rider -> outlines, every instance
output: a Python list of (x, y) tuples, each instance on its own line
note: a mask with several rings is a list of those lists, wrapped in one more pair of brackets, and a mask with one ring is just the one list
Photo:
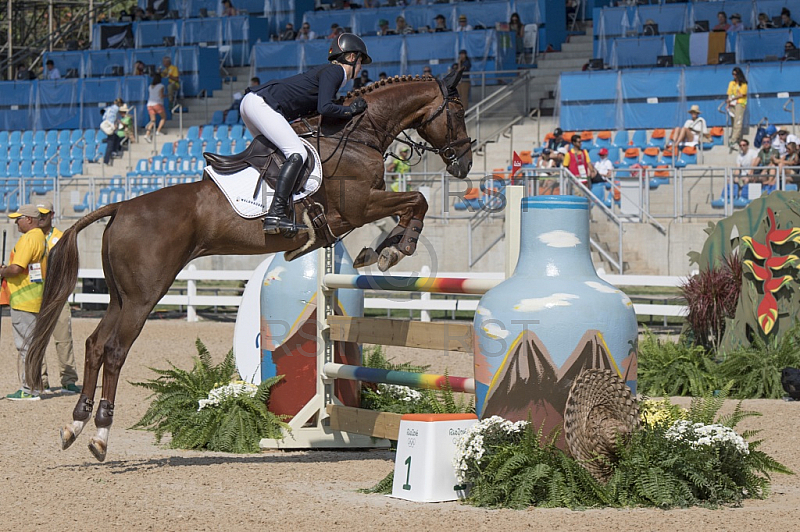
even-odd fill
[(306, 72), (280, 80), (275, 80), (248, 89), (240, 105), (240, 114), (248, 130), (255, 136), (262, 134), (284, 153), (286, 160), (280, 171), (272, 202), (264, 220), (264, 233), (271, 234), (296, 230), (298, 226), (290, 216), (290, 199), (307, 156), (306, 148), (288, 122), (317, 111), (322, 117), (349, 118), (364, 112), (368, 105), (362, 97), (356, 98), (350, 106), (343, 106), (334, 102), (338, 90), (350, 79), (354, 79), (359, 73), (362, 64), (370, 64), (372, 60), (362, 39), (352, 33), (343, 33), (333, 41), (328, 53), (329, 64), (314, 67)]

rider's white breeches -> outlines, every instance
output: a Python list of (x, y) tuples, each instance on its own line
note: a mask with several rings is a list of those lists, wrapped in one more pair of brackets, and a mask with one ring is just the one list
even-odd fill
[(254, 93), (249, 93), (244, 96), (240, 105), (240, 114), (245, 125), (254, 138), (261, 133), (280, 149), (288, 159), (291, 154), (298, 153), (306, 162), (307, 154), (306, 148), (285, 118), (266, 103), (263, 98)]

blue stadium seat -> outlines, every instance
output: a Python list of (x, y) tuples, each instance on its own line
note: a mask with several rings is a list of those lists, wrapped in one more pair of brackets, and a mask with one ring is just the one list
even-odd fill
[(178, 161), (176, 157), (167, 157), (164, 166), (164, 171), (165, 175), (170, 176), (175, 176), (179, 175)]
[(42, 145), (43, 147), (46, 142), (46, 134), (44, 130), (37, 130), (34, 135), (33, 142), (34, 145), (37, 146)]
[(228, 125), (222, 125), (218, 126), (216, 131), (215, 134), (215, 138), (218, 140), (228, 139), (229, 137), (229, 129)]
[(161, 154), (159, 154), (163, 157), (169, 157), (173, 155), (173, 143), (168, 142), (163, 145), (161, 150)]
[(8, 143), (10, 145), (17, 145), (17, 146), (21, 144), (21, 132), (19, 131), (13, 131), (9, 134)]
[(0, 188), (1, 190), (4, 185), (3, 183), (8, 176), (8, 172), (7, 165), (5, 161), (0, 160)]
[(84, 141), (87, 145), (91, 143), (92, 144), (96, 143), (96, 134), (94, 129), (87, 129), (84, 134), (83, 137)]
[(179, 171), (181, 176), (189, 176), (194, 175), (195, 172), (193, 168), (191, 159), (187, 157), (181, 160), (179, 166)]
[(600, 149), (598, 148), (593, 148), (589, 150), (589, 158), (592, 163), (597, 163), (600, 159), (599, 153)]
[(32, 144), (28, 144), (24, 146), (23, 144), (20, 152), (20, 156), (21, 160), (26, 161), (31, 161), (33, 157), (32, 156), (33, 149)]
[(75, 176), (83, 174), (83, 159), (73, 159), (70, 164), (70, 170), (71, 176)]
[(45, 148), (44, 144), (35, 144), (33, 149), (32, 156), (34, 161), (38, 160), (45, 161)]
[(9, 178), (17, 178), (20, 176), (19, 163), (19, 159), (15, 160), (9, 160), (7, 168), (7, 174)]
[(621, 149), (627, 149), (629, 146), (629, 135), (627, 130), (623, 130), (621, 131), (617, 131), (613, 137), (612, 146), (613, 147)]
[(199, 127), (197, 126), (190, 126), (187, 132), (186, 140), (190, 141), (195, 140), (199, 138)]
[(222, 139), (219, 143), (216, 153), (223, 155), (231, 155), (231, 143), (230, 139)]
[[(659, 149), (659, 150), (663, 150), (666, 144), (666, 135), (664, 129), (654, 130), (647, 144), (647, 147), (655, 147)], [(654, 137), (653, 135), (657, 135), (655, 134), (661, 135)]]
[(70, 158), (72, 161), (79, 160), (83, 161), (84, 155), (84, 150), (82, 146), (78, 143), (72, 145), (70, 152)]
[(70, 131), (68, 130), (61, 130), (58, 136), (58, 144), (62, 146), (68, 146), (70, 143)]
[(65, 158), (60, 160), (59, 165), (59, 176), (65, 178), (71, 177), (70, 160)]
[(83, 131), (79, 129), (75, 129), (71, 131), (70, 136), (70, 143), (74, 145), (80, 141), (83, 135)]
[(44, 165), (44, 160), (34, 160), (32, 166), (32, 175), (37, 178), (45, 178)]
[(189, 155), (190, 157), (195, 158), (202, 158), (202, 154), (204, 150), (203, 146), (200, 142), (196, 142), (198, 143), (193, 144), (190, 150)]
[(15, 211), (19, 208), (20, 204), (20, 192), (19, 188), (5, 194), (5, 198), (6, 208), (10, 211)]
[(695, 148), (685, 148), (681, 151), (679, 159), (675, 163), (675, 167), (684, 167), (690, 164), (697, 164), (697, 156)]
[(162, 176), (165, 172), (165, 168), (164, 161), (161, 157), (157, 157), (153, 159), (150, 168), (150, 176)]
[(54, 145), (58, 144), (58, 131), (56, 130), (48, 130), (46, 134), (46, 144), (50, 145)]
[(623, 156), (620, 160), (618, 166), (624, 168), (631, 166), (631, 165), (639, 163), (639, 156), (640, 158), (639, 150), (635, 148), (627, 148), (623, 154)]
[(57, 144), (47, 144), (46, 148), (45, 149), (45, 160), (49, 160), (55, 157), (58, 153), (59, 149)]
[(9, 133), (7, 130), (4, 130), (0, 131), (0, 144), (4, 145), (8, 145), (9, 141)]
[(637, 130), (633, 133), (630, 146), (638, 148), (641, 150), (645, 148), (647, 144), (647, 138), (645, 130)]
[(58, 178), (58, 169), (57, 164), (54, 160), (46, 162), (44, 176), (47, 178)]
[[(177, 147), (175, 148), (174, 155), (178, 157), (184, 158), (189, 156), (188, 140), (181, 140), (177, 142)], [(196, 138), (194, 142), (199, 142)]]
[(92, 192), (90, 191), (85, 193), (82, 203), (73, 205), (74, 212), (83, 212), (88, 210), (90, 211), (94, 209), (93, 204)]
[(211, 125), (220, 125), (224, 123), (223, 115), (223, 111), (222, 110), (218, 110), (213, 113), (211, 120)]
[(231, 125), (235, 124), (239, 122), (239, 111), (237, 110), (229, 110), (226, 116), (225, 115), (225, 119), (224, 123), (230, 125)]
[(32, 146), (34, 142), (33, 140), (34, 136), (34, 132), (31, 130), (26, 130), (22, 133), (21, 138), (21, 143), (23, 146), (28, 145), (28, 146)]
[(7, 157), (9, 161), (20, 161), (20, 153), (21, 149), (19, 144), (15, 145), (9, 145)]
[[(201, 134), (200, 139), (206, 142), (211, 142), (215, 139), (214, 134), (214, 127), (211, 125), (205, 125), (202, 130)], [(197, 143), (193, 143), (193, 145), (195, 144)]]
[(641, 163), (646, 166), (654, 167), (659, 164), (660, 152), (657, 148), (645, 148), (644, 152), (641, 158)]
[(243, 132), (242, 138), (246, 141), (249, 142), (253, 140), (253, 137), (249, 130), (245, 128)]
[(97, 162), (99, 159), (97, 153), (97, 145), (94, 143), (87, 143), (84, 152), (84, 156), (88, 162)]
[(33, 177), (32, 168), (32, 164), (30, 158), (26, 159), (20, 160), (19, 171), (19, 176), (26, 179), (29, 179)]
[(242, 138), (244, 129), (240, 123), (235, 125), (231, 126), (229, 133), (229, 138), (233, 141), (235, 141)]

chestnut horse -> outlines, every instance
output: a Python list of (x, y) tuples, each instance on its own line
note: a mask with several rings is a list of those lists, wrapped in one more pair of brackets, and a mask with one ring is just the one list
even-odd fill
[[(77, 283), (78, 261), (77, 234), (91, 223), (110, 216), (102, 238), (102, 265), (111, 298), (106, 313), (86, 342), (83, 388), (73, 413), (73, 421), (61, 430), (62, 450), (71, 446), (91, 417), (100, 369), (103, 368), (102, 392), (95, 418), (96, 432), (88, 447), (99, 461), (105, 460), (119, 376), (127, 355), (154, 306), (165, 295), (180, 271), (193, 259), (209, 255), (287, 253), (289, 259), (328, 243), (302, 232), (291, 238), (263, 233), (261, 219), (243, 219), (234, 212), (217, 186), (206, 175), (202, 181), (168, 187), (123, 202), (107, 205), (81, 218), (65, 232), (50, 254), (43, 300), (25, 365), (26, 377), (31, 389), (41, 389), (41, 367), (47, 345), (60, 311)], [(325, 179), (313, 199), (324, 207), (331, 236), (340, 237), (357, 227), (393, 215), (399, 216), (399, 224), (376, 250), (365, 250), (356, 261), (361, 265), (377, 263), (383, 271), (414, 251), (428, 205), (420, 192), (393, 192), (384, 190), (384, 152), (405, 129), (414, 129), (431, 146), (404, 141), (440, 156), (453, 176), (465, 179), (472, 165), (471, 146), (464, 120), (464, 110), (455, 90), (460, 72), (441, 82), (429, 77), (398, 77), (370, 85), (345, 97), (345, 102), (360, 94), (369, 104), (367, 112), (342, 123), (315, 118), (293, 125), (298, 133), (308, 133), (320, 153)]]

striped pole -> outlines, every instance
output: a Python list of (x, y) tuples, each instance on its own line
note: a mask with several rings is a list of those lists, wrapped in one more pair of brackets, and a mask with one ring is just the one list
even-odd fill
[(446, 278), (424, 277), (416, 277), (372, 275), (326, 274), (323, 279), (324, 286), (328, 289), (364, 289), (406, 292), (428, 292), (452, 294), (474, 294), (481, 295), (498, 285), (503, 280), (493, 279)]
[(475, 382), (473, 378), (469, 378), (406, 372), (340, 364), (336, 363), (326, 363), (323, 367), (323, 373), (325, 377), (349, 380), (356, 380), (366, 382), (398, 385), (424, 389), (444, 390), (448, 381), (450, 389), (454, 392), (475, 394)]

